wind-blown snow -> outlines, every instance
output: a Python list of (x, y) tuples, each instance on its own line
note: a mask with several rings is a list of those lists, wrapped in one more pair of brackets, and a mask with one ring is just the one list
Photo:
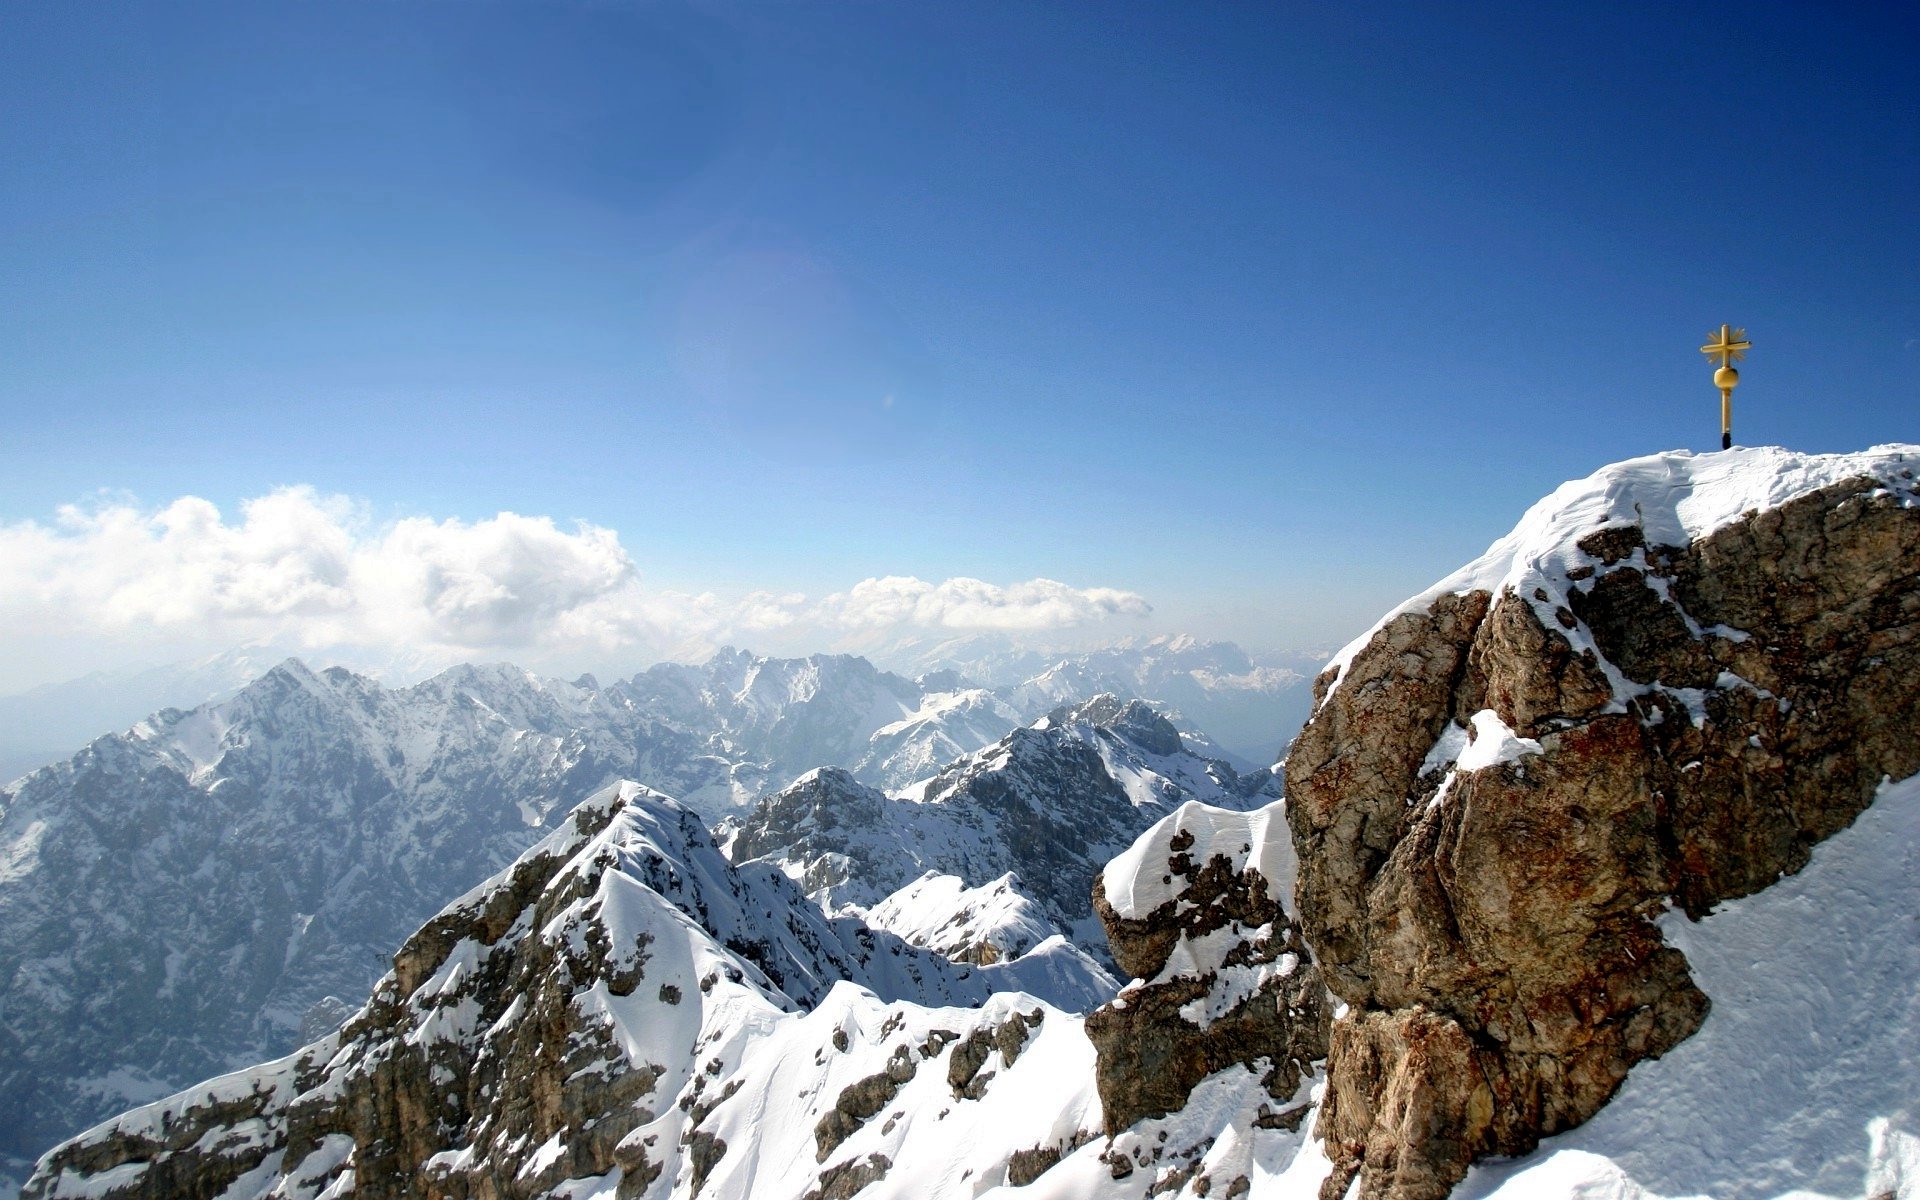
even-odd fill
[(1426, 610), (1439, 596), (1483, 590), (1497, 596), (1508, 589), (1527, 597), (1537, 585), (1563, 591), (1569, 570), (1590, 561), (1577, 542), (1602, 527), (1638, 524), (1648, 545), (1686, 546), (1754, 511), (1774, 508), (1826, 486), (1857, 477), (1872, 477), (1908, 505), (1916, 505), (1915, 477), (1920, 471), (1920, 445), (1886, 444), (1853, 454), (1810, 455), (1775, 447), (1740, 448), (1703, 454), (1674, 450), (1612, 464), (1585, 478), (1568, 482), (1532, 506), (1514, 529), (1491, 545), (1483, 555), (1392, 610), (1334, 656), (1328, 668), (1344, 676), (1345, 668), (1381, 627), (1406, 612)]

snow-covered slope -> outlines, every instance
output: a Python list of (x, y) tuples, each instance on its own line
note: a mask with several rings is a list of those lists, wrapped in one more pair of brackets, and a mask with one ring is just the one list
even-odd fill
[(701, 757), (698, 743), (602, 691), (540, 679), (506, 667), (458, 668), (412, 688), (392, 690), (338, 668), (317, 674), (290, 660), (220, 705), (161, 713), (124, 734), (101, 737), (72, 759), (34, 773), (0, 796), (0, 1159), (17, 1163), (110, 1111), (169, 1092), (193, 1079), (291, 1049), (309, 1010), (327, 997), (361, 996), (395, 944), (451, 895), (509, 861), (550, 827), (549, 819), (621, 774), (692, 790), (727, 781), (727, 766)]
[(1857, 823), (1817, 847), (1808, 868), (1755, 895), (1732, 902), (1697, 924), (1671, 912), (1660, 923), (1666, 938), (1681, 949), (1714, 1008), (1699, 1032), (1658, 1061), (1638, 1065), (1613, 1101), (1585, 1126), (1552, 1138), (1522, 1160), (1479, 1166), (1456, 1194), (1505, 1200), (1578, 1195), (1583, 1200), (1656, 1200), (1709, 1195), (1717, 1200), (1773, 1200), (1780, 1197), (1920, 1197), (1920, 775), (1885, 787)]
[(850, 769), (856, 779), (884, 789), (897, 789), (933, 775), (950, 762), (992, 744), (1024, 722), (1019, 711), (984, 689), (964, 688), (959, 690), (924, 694), (916, 711), (871, 733), (863, 756)]
[(915, 945), (929, 948), (954, 961), (989, 963), (1019, 957), (1059, 933), (1037, 903), (1025, 895), (1012, 872), (976, 887), (968, 887), (960, 877), (929, 871), (867, 910), (864, 917), (871, 927), (895, 933)]
[[(557, 832), (410, 937), (370, 1000), (342, 1029), (290, 1057), (211, 1081), (102, 1126), (43, 1160), (28, 1197), (201, 1194), (310, 1197), (437, 1187), (455, 1195), (850, 1195), (854, 1181), (893, 1174), (896, 1194), (967, 1194), (1048, 1151), (1078, 1144), (1098, 1122), (1086, 1084), (1089, 1050), (1071, 1016), (1017, 990), (990, 995), (994, 969), (959, 966), (847, 919), (826, 919), (774, 870), (729, 867), (689, 809), (631, 784), (585, 802)], [(932, 1003), (899, 1003), (903, 991)]]
[(880, 907), (891, 927), (926, 931), (932, 917), (908, 915), (921, 908), (910, 895), (887, 899), (906, 888), (933, 895), (919, 879), (927, 871), (954, 877), (966, 888), (982, 888), (1011, 873), (1019, 881), (1005, 886), (1037, 903), (1046, 920), (1080, 946), (1104, 956), (1104, 940), (1092, 916), (1090, 888), (1102, 862), (1126, 847), (1140, 830), (1189, 799), (1242, 807), (1270, 799), (1275, 781), (1268, 772), (1242, 778), (1228, 765), (1190, 753), (1177, 729), (1143, 702), (1103, 696), (1074, 709), (1062, 709), (892, 796), (861, 784), (842, 771), (818, 771), (760, 802), (732, 835), (728, 853), (737, 861), (759, 859), (780, 864), (828, 909)]
[[(827, 754), (888, 780), (925, 776), (930, 754), (990, 743), (1013, 719), (985, 693), (928, 694), (857, 659), (770, 660), (730, 653), (701, 668), (660, 668), (628, 684), (553, 681), (506, 665), (459, 666), (409, 688), (391, 688), (338, 668), (317, 673), (290, 659), (222, 703), (160, 713), (0, 792), (0, 1175), (88, 1122), (216, 1071), (285, 1051), (345, 1012), (336, 998), (363, 994), (397, 941), (448, 897), (500, 866), (551, 828), (551, 818), (613, 779), (627, 777), (692, 797), (708, 812), (725, 811), (785, 771), (782, 755)], [(1082, 999), (1106, 980), (1083, 954), (1061, 945), (1019, 967), (1042, 994)]]

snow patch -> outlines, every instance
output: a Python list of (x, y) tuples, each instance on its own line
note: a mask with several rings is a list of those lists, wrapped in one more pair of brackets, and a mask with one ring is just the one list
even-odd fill
[(1185, 892), (1185, 880), (1168, 872), (1167, 863), (1174, 853), (1169, 844), (1179, 834), (1191, 835), (1194, 843), (1184, 852), (1196, 867), (1224, 855), (1240, 871), (1252, 866), (1266, 880), (1268, 895), (1291, 914), (1295, 861), (1282, 800), (1248, 812), (1217, 808), (1192, 800), (1145, 831), (1128, 849), (1111, 861), (1101, 875), (1106, 901), (1116, 914), (1127, 919), (1141, 919)]

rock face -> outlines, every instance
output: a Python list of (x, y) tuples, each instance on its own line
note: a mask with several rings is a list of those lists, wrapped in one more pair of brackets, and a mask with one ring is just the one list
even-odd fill
[(1327, 1052), (1329, 1011), (1325, 989), (1286, 906), (1294, 872), (1280, 832), (1283, 804), (1246, 814), (1190, 803), (1156, 825), (1107, 869), (1092, 896), (1119, 965), (1136, 978), (1109, 1004), (1089, 1015), (1086, 1028), (1098, 1054), (1097, 1082), (1109, 1137), (1145, 1119), (1179, 1112), (1202, 1079), (1236, 1065), (1256, 1067), (1268, 1097), (1255, 1121), (1295, 1129), (1309, 1109), (1303, 1087)]
[[(1481, 561), (1381, 624), (1317, 681), (1317, 710), (1286, 760), (1288, 819), (1300, 865), (1297, 896), (1303, 932), (1328, 986), (1349, 1008), (1332, 1026), (1320, 1134), (1335, 1165), (1320, 1194), (1333, 1200), (1358, 1176), (1360, 1197), (1424, 1200), (1445, 1196), (1476, 1158), (1525, 1153), (1542, 1137), (1584, 1122), (1609, 1100), (1636, 1062), (1665, 1053), (1700, 1026), (1710, 1004), (1651, 920), (1672, 904), (1695, 918), (1805, 866), (1814, 845), (1852, 822), (1882, 783), (1920, 770), (1920, 515), (1911, 454), (1859, 455), (1858, 468), (1773, 450), (1638, 460), (1561, 490)], [(1808, 488), (1809, 471), (1833, 481)]]

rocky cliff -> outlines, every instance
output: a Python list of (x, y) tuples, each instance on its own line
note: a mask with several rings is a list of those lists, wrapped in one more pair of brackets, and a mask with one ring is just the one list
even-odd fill
[(1654, 921), (1671, 905), (1696, 918), (1803, 868), (1817, 844), (1856, 819), (1882, 783), (1920, 770), (1920, 454), (1890, 450), (1845, 458), (1742, 451), (1636, 460), (1561, 489), (1479, 562), (1393, 615), (1341, 656), (1317, 684), (1317, 709), (1286, 760), (1289, 825), (1300, 864), (1297, 899), (1305, 939), (1344, 1012), (1332, 1025), (1320, 1133), (1335, 1164), (1321, 1196), (1333, 1200), (1357, 1177), (1360, 1198), (1442, 1198), (1478, 1158), (1517, 1155), (1596, 1114), (1639, 1062), (1668, 1052), (1700, 1027), (1712, 1004)]

